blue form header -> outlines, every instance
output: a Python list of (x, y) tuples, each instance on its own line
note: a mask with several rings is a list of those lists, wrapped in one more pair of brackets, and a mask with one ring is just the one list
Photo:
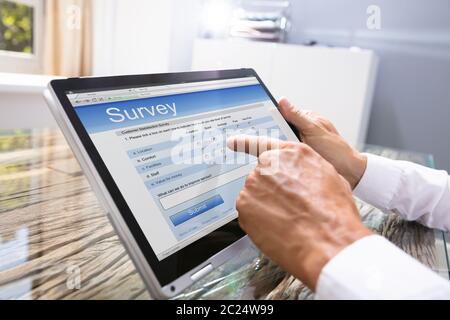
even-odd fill
[(75, 111), (88, 132), (90, 134), (160, 121), (228, 108), (264, 101), (269, 98), (262, 86), (258, 84), (254, 85), (195, 92), (132, 100), (91, 105), (76, 107)]

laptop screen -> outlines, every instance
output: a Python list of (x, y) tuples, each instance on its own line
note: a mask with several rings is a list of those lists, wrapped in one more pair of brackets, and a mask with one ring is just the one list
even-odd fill
[(283, 118), (272, 101), (255, 77), (240, 78), (143, 87), (115, 88), (99, 91), (66, 92), (68, 98), (115, 181), (148, 241), (160, 261), (233, 220), (237, 217), (235, 202), (248, 174), (256, 165), (256, 158), (229, 150), (226, 146), (226, 138), (239, 133), (268, 136), (284, 140), (296, 140), (295, 135)]

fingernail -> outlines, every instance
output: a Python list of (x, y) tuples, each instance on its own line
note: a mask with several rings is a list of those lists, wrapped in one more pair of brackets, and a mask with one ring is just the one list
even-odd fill
[(283, 97), (282, 103), (283, 101), (282, 105), (285, 107), (290, 107), (291, 105), (290, 101), (288, 99), (284, 98)]
[(289, 107), (291, 110), (295, 110), (296, 109), (294, 104), (289, 103)]
[(286, 109), (290, 110), (295, 109), (292, 107), (294, 107), (289, 100), (286, 100)]

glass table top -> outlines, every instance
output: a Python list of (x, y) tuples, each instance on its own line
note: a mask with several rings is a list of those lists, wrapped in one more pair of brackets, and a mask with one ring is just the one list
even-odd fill
[[(53, 129), (41, 130), (0, 131), (0, 299), (147, 299), (151, 298), (135, 268), (94, 195), (70, 149), (59, 131)], [(311, 299), (314, 295), (300, 282), (284, 272), (276, 265), (261, 255), (255, 247), (250, 247), (181, 294), (177, 299)], [(449, 277), (446, 241), (448, 236), (439, 231), (428, 229), (414, 222), (404, 221), (393, 213), (385, 213), (356, 199), (363, 220), (365, 224), (446, 278)], [(365, 145), (365, 151), (396, 159), (407, 160), (434, 167), (433, 157), (429, 155)]]

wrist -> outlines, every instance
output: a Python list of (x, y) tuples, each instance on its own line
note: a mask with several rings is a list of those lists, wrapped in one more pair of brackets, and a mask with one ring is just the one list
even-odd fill
[(351, 146), (343, 139), (339, 136), (329, 136), (330, 139), (326, 145), (324, 142), (322, 149), (328, 144), (331, 148), (325, 151), (319, 149), (318, 152), (323, 155), (326, 160), (333, 164), (338, 173), (345, 178), (350, 185), (352, 190), (356, 187), (364, 174), (367, 166), (367, 156), (359, 152)]
[(351, 189), (354, 190), (360, 181), (364, 174), (367, 166), (367, 156), (353, 149), (350, 156), (349, 167), (348, 165), (347, 175), (345, 176), (346, 180), (350, 183)]

